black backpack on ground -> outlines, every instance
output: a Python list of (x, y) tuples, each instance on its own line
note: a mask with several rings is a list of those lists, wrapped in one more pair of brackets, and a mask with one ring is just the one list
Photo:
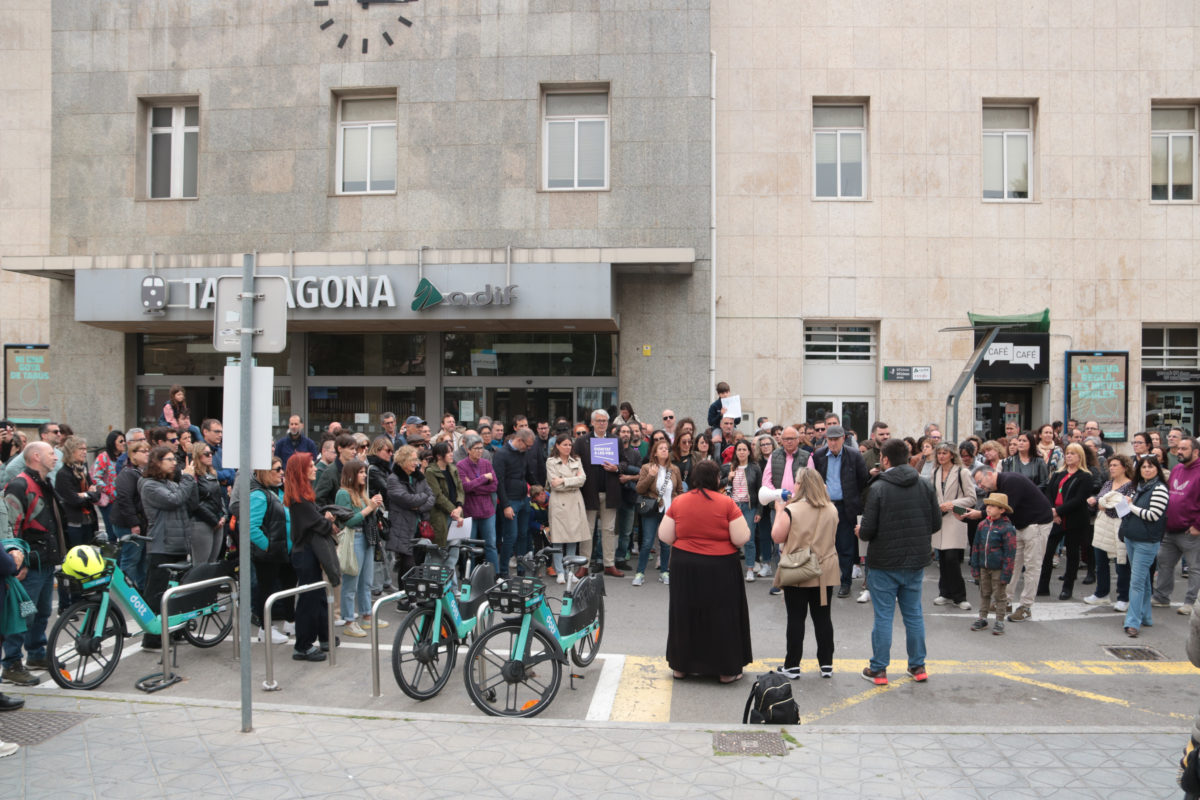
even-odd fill
[(793, 696), (790, 679), (776, 673), (764, 673), (757, 678), (747, 700), (743, 715), (742, 723), (763, 724), (799, 724), (799, 711)]

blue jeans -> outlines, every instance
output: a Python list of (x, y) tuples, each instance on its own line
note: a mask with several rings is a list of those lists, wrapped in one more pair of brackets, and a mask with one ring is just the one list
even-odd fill
[(921, 588), (924, 570), (889, 570), (874, 568), (868, 571), (867, 583), (874, 612), (874, 624), (871, 635), (873, 653), (870, 662), (870, 669), (874, 671), (886, 670), (890, 662), (890, 653), (895, 605), (899, 604), (906, 632), (906, 642), (909, 667), (924, 666), (926, 657), (926, 651), (923, 618), (921, 608)]
[(1143, 542), (1126, 539), (1126, 548), (1130, 571), (1129, 605), (1124, 622), (1124, 627), (1139, 629), (1143, 626), (1152, 626), (1152, 604), (1151, 568), (1159, 549), (1159, 542)]
[[(508, 577), (510, 559), (514, 552), (514, 546), (518, 557), (528, 552), (529, 535), (528, 530), (530, 508), (528, 496), (519, 500), (509, 502), (507, 507), (513, 511), (513, 519), (508, 519), (502, 509), (498, 509), (497, 515), (500, 535), (498, 577)], [(518, 561), (517, 574), (524, 575), (524, 569)]]
[(755, 512), (749, 502), (739, 502), (735, 504), (742, 513), (745, 521), (751, 533), (752, 534), (743, 548), (744, 565), (746, 569), (751, 569), (754, 567), (756, 558), (756, 543), (754, 533), (756, 526), (754, 518)]
[(651, 550), (657, 541), (660, 553), (659, 564), (660, 572), (665, 572), (669, 570), (670, 546), (658, 541), (657, 534), (663, 515), (657, 512), (650, 515), (644, 515), (640, 516), (641, 534), (641, 541), (636, 572), (645, 574)]
[(485, 543), (485, 559), (490, 562), (499, 575), (499, 559), (497, 550), (496, 527), (496, 515), (484, 518), (472, 518), (472, 530), (473, 538), (482, 539)]
[(760, 509), (761, 518), (757, 524), (751, 528), (756, 546), (756, 558), (764, 564), (770, 564), (774, 559), (774, 544), (771, 537), (771, 531), (774, 519), (774, 508), (764, 507)]
[(618, 539), (615, 555), (615, 560), (623, 561), (628, 559), (630, 552), (630, 543), (636, 511), (633, 506), (628, 506), (623, 503), (616, 511), (616, 528)]
[[(140, 593), (144, 591), (148, 572), (148, 560), (145, 543), (138, 541), (128, 541), (119, 545), (118, 564), (130, 584), (136, 588)], [(118, 526), (114, 526), (115, 539), (132, 534), (131, 529)]]
[(371, 607), (371, 593), (374, 577), (374, 548), (368, 545), (363, 530), (359, 529), (352, 529), (354, 537), (354, 551), (359, 564), (359, 574), (355, 576), (343, 576), (340, 592), (341, 597), (340, 604), (342, 618), (348, 622), (365, 615), (370, 615)]
[(22, 649), (32, 658), (44, 658), (46, 654), (46, 628), (51, 613), (54, 583), (54, 569), (29, 569), (22, 583), (23, 587), (37, 607), (32, 621), (25, 632), (5, 634), (3, 645), (3, 667), (8, 668), (18, 666), (22, 660)]

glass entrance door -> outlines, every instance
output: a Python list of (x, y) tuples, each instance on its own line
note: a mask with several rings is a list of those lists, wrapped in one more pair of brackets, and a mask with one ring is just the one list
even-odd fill
[(1016, 422), (1019, 430), (1028, 430), (1032, 423), (1031, 417), (1032, 389), (1028, 387), (1012, 386), (985, 386), (976, 386), (974, 433), (984, 440), (997, 439), (1004, 436), (1006, 423)]
[(1195, 433), (1196, 405), (1196, 388), (1191, 386), (1147, 386), (1146, 391), (1146, 410), (1145, 414), (1146, 430), (1168, 431), (1172, 427), (1181, 427), (1190, 434)]
[(552, 422), (558, 416), (564, 416), (569, 420), (573, 420), (574, 388), (545, 388), (531, 387), (509, 388), (474, 387), (447, 388), (444, 393), (446, 411), (455, 414), (460, 426), (473, 427), (479, 417), (485, 414), (503, 421), (507, 430), (516, 415), (522, 414), (529, 418), (531, 426), (538, 420), (544, 419)]
[(819, 420), (823, 422), (828, 413), (836, 413), (846, 431), (853, 431), (857, 441), (862, 442), (869, 436), (873, 416), (874, 398), (832, 397), (826, 398), (809, 399), (805, 401), (805, 421), (811, 423)]

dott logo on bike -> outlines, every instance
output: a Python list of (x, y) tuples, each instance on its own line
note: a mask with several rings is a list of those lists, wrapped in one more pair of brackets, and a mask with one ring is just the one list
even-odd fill
[(139, 595), (131, 594), (127, 599), (134, 608), (137, 611), (144, 617), (154, 617), (154, 614)]
[(422, 278), (414, 293), (411, 309), (418, 312), (426, 310), (442, 304), (456, 306), (470, 306), (511, 305), (518, 285), (494, 286), (489, 283), (482, 290), (469, 295), (463, 292), (455, 291), (444, 294), (427, 278)]

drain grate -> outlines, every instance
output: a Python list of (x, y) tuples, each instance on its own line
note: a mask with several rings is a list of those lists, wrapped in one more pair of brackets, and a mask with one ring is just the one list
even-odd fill
[(72, 712), (29, 711), (21, 710), (0, 715), (0, 741), (13, 742), (25, 746), (39, 744), (96, 715)]
[(787, 746), (781, 734), (777, 732), (752, 733), (748, 732), (718, 732), (713, 734), (713, 745), (714, 753), (718, 755), (737, 755), (780, 756), (787, 755)]
[(1119, 645), (1115, 646), (1105, 646), (1104, 650), (1114, 657), (1126, 661), (1165, 661), (1166, 657), (1160, 652), (1150, 646), (1134, 646)]

